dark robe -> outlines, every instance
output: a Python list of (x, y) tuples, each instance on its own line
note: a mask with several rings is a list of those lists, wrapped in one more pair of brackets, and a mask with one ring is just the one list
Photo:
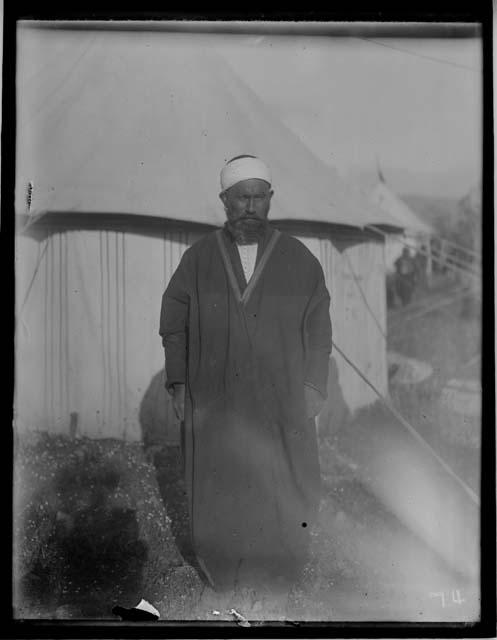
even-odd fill
[(247, 286), (236, 244), (226, 228), (207, 235), (186, 251), (162, 298), (160, 329), (166, 356), (167, 385), (186, 383), (184, 435), (185, 472), (192, 531), (192, 540), (201, 567), (216, 589), (232, 588), (234, 584), (294, 580), (307, 558), (310, 528), (316, 519), (320, 495), (320, 476), (315, 423), (307, 418), (303, 385), (311, 385), (325, 397), (331, 344), (330, 299), (319, 262), (301, 242), (270, 227), (259, 244), (255, 270)]

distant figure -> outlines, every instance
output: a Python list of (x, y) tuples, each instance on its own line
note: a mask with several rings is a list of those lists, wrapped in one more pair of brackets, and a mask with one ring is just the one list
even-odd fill
[(396, 292), (403, 306), (407, 305), (411, 300), (415, 285), (415, 280), (416, 274), (414, 262), (410, 255), (409, 249), (405, 246), (401, 255), (394, 263), (396, 271)]
[(417, 286), (425, 286), (427, 281), (427, 254), (426, 256), (427, 250), (424, 244), (416, 253), (414, 257), (415, 271), (415, 278)]

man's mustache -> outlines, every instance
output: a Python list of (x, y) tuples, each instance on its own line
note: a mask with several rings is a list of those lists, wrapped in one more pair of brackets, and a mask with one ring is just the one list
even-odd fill
[(248, 221), (255, 222), (261, 224), (265, 224), (266, 220), (262, 218), (260, 218), (254, 215), (246, 214), (237, 219), (235, 222), (243, 222)]

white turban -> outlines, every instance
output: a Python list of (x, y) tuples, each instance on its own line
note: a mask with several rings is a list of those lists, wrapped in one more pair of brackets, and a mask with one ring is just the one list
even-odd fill
[(223, 168), (220, 175), (222, 191), (225, 191), (240, 181), (251, 179), (261, 179), (271, 184), (271, 177), (269, 169), (266, 164), (257, 158), (251, 157), (242, 157), (227, 163)]

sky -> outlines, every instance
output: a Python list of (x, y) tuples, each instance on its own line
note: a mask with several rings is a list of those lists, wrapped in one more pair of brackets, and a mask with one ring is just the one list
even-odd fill
[(378, 160), (384, 171), (404, 192), (424, 190), (428, 194), (460, 198), (480, 178), (482, 133), (482, 60), (480, 39), (375, 38), (369, 34), (367, 39), (354, 37), (264, 36), (220, 36), (217, 46), (227, 57), (231, 64), (272, 110), (323, 160), (335, 166), (343, 176), (376, 170)]

